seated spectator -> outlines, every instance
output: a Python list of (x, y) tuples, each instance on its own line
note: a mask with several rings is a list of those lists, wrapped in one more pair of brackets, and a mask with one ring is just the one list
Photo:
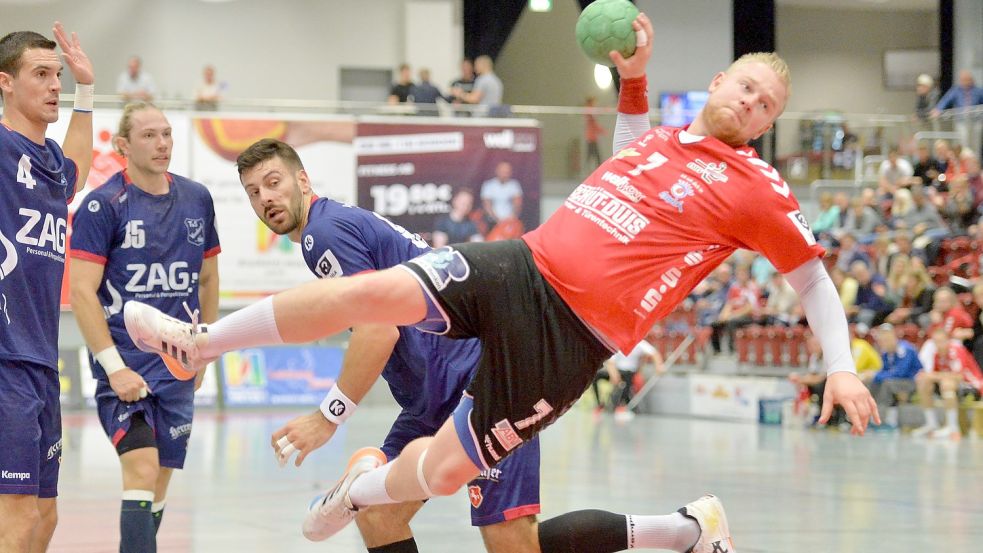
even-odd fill
[(983, 173), (981, 173), (981, 163), (978, 157), (967, 151), (964, 155), (964, 164), (966, 171), (965, 175), (969, 185), (970, 190), (974, 198), (973, 209), (978, 211), (983, 204)]
[(897, 326), (909, 323), (917, 324), (921, 316), (931, 310), (933, 301), (934, 287), (930, 276), (924, 267), (910, 264), (902, 279), (902, 292), (895, 302), (897, 307), (886, 317), (885, 321)]
[(909, 161), (900, 155), (900, 149), (896, 146), (892, 146), (889, 151), (888, 159), (884, 160), (879, 167), (878, 176), (878, 192), (881, 197), (891, 197), (898, 188), (910, 184), (910, 179), (914, 174), (914, 169)]
[(830, 277), (838, 292), (842, 306), (846, 312), (855, 304), (857, 291), (859, 285), (856, 280), (843, 270), (837, 267), (833, 267), (830, 271)]
[(697, 315), (697, 322), (699, 326), (709, 327), (714, 321), (718, 320), (719, 315), (727, 299), (728, 293), (732, 283), (732, 267), (727, 263), (723, 263), (694, 289), (692, 296), (695, 301), (694, 305)]
[(974, 302), (979, 311), (973, 322), (972, 335), (968, 340), (975, 359), (979, 365), (983, 366), (983, 279), (973, 287), (972, 293)]
[(912, 244), (912, 235), (910, 231), (906, 230), (899, 230), (894, 232), (891, 257), (903, 255), (911, 259), (917, 255)]
[(907, 275), (910, 270), (910, 259), (907, 255), (901, 254), (890, 256), (889, 266), (886, 272), (886, 283), (887, 297), (893, 302), (897, 303), (904, 295), (904, 282)]
[(750, 263), (752, 277), (755, 283), (761, 288), (765, 287), (773, 276), (777, 271), (773, 264), (764, 255), (755, 255)]
[(926, 196), (923, 187), (914, 185), (911, 189), (911, 196), (914, 206), (913, 210), (905, 219), (907, 227), (913, 234), (913, 247), (917, 250), (923, 250), (934, 241), (948, 235), (948, 230), (943, 219), (934, 205)]
[[(938, 328), (943, 328), (951, 337), (961, 340), (972, 338), (973, 319), (959, 301), (957, 296), (951, 288), (944, 286), (937, 289), (933, 296), (933, 305), (931, 311), (921, 316), (919, 322), (919, 326), (926, 329), (929, 336)], [(926, 340), (919, 353), (922, 365), (930, 371), (933, 369), (935, 356), (937, 352), (933, 340)]]
[(713, 329), (711, 337), (712, 346), (715, 353), (722, 353), (722, 343), (721, 338), (726, 334), (731, 354), (735, 352), (734, 335), (736, 329), (750, 325), (758, 315), (759, 293), (757, 287), (751, 279), (749, 268), (743, 265), (735, 269), (735, 279), (728, 291), (725, 303), (716, 320), (710, 325)]
[(142, 62), (140, 57), (132, 55), (127, 64), (127, 69), (119, 74), (117, 81), (116, 93), (121, 96), (124, 103), (138, 101), (151, 102), (156, 92), (156, 87), (153, 77), (148, 73), (142, 70)]
[(858, 281), (858, 287), (855, 305), (847, 311), (853, 321), (869, 326), (873, 326), (882, 322), (886, 316), (894, 310), (894, 305), (888, 300), (885, 282), (883, 276), (873, 273), (869, 266), (866, 262), (859, 260), (851, 263), (851, 275)]
[(217, 82), (215, 78), (215, 68), (211, 65), (206, 65), (203, 70), (203, 81), (196, 90), (195, 95), (195, 109), (204, 111), (209, 110), (216, 110), (221, 99), (221, 95), (224, 85)]
[(855, 197), (850, 202), (850, 208), (848, 212), (843, 226), (837, 229), (836, 236), (841, 237), (845, 234), (849, 233), (854, 235), (862, 243), (866, 243), (872, 240), (874, 231), (882, 222), (881, 218), (876, 210), (866, 205), (861, 197)]
[(817, 219), (811, 226), (814, 233), (817, 239), (824, 235), (829, 233), (835, 228), (840, 226), (840, 208), (834, 203), (832, 194), (828, 192), (824, 192), (820, 195), (819, 202), (819, 214)]
[(877, 328), (875, 338), (882, 362), (882, 367), (870, 380), (868, 386), (877, 404), (883, 423), (880, 427), (872, 426), (873, 429), (897, 430), (899, 417), (897, 406), (902, 395), (906, 401), (916, 389), (915, 377), (922, 367), (914, 346), (905, 340), (899, 340), (892, 325), (886, 322)]
[(848, 232), (841, 235), (837, 258), (836, 267), (844, 271), (848, 271), (854, 261), (861, 261), (870, 264), (871, 260), (869, 256), (861, 247), (857, 242), (855, 234)]
[(871, 265), (875, 273), (883, 275), (888, 275), (890, 267), (891, 240), (886, 233), (879, 233), (873, 242), (870, 249)]
[(418, 75), (421, 82), (411, 85), (410, 91), (410, 98), (413, 103), (417, 105), (418, 115), (437, 115), (438, 113), (436, 105), (438, 98), (442, 98), (442, 94), (430, 81), (430, 71), (426, 68), (420, 68)]
[(762, 312), (762, 324), (769, 325), (792, 326), (798, 324), (803, 315), (798, 296), (796, 292), (780, 273), (774, 271), (765, 287), (767, 298), (765, 306)]
[(599, 414), (606, 406), (606, 402), (601, 399), (598, 382), (605, 379), (609, 380), (613, 387), (611, 401), (616, 420), (621, 421), (631, 420), (633, 413), (627, 409), (633, 395), (633, 389), (632, 385), (636, 375), (642, 371), (646, 365), (651, 364), (654, 368), (654, 375), (664, 374), (666, 370), (662, 356), (656, 348), (646, 341), (642, 339), (628, 355), (618, 352), (604, 364), (603, 369), (596, 374), (592, 386), (596, 401), (595, 415)]
[(481, 241), (482, 237), (476, 224), (470, 217), (474, 202), (474, 193), (468, 188), (460, 187), (453, 192), (450, 204), (450, 210), (447, 214), (437, 218), (432, 235), (432, 244), (435, 249), (450, 244), (466, 242)]
[(939, 166), (940, 176), (935, 180), (939, 181), (941, 179), (943, 187), (945, 183), (943, 175), (945, 174), (948, 168), (948, 162), (951, 157), (951, 149), (948, 142), (942, 139), (938, 139), (933, 143), (934, 158)]
[(933, 157), (927, 144), (920, 144), (917, 149), (917, 161), (913, 167), (914, 177), (918, 179), (917, 183), (926, 186), (930, 186), (937, 182), (938, 176), (944, 172), (944, 165)]
[[(931, 333), (931, 340), (934, 344), (936, 352), (932, 369), (927, 367), (916, 376), (916, 382), (920, 403), (925, 415), (926, 424), (911, 432), (914, 437), (929, 435), (934, 438), (953, 438), (958, 439), (961, 435), (958, 419), (958, 392), (963, 383), (978, 394), (983, 390), (983, 375), (980, 371), (980, 367), (961, 341), (950, 338), (949, 333), (942, 327), (938, 327)], [(941, 396), (946, 416), (946, 425), (940, 428), (934, 405), (934, 392), (937, 387)]]
[(840, 192), (835, 195), (833, 202), (835, 206), (839, 208), (839, 221), (834, 226), (833, 232), (836, 229), (841, 228), (845, 225), (846, 217), (849, 211), (850, 203), (850, 198), (846, 193)]
[(966, 235), (969, 227), (978, 218), (974, 208), (974, 200), (966, 175), (958, 175), (950, 184), (950, 189), (939, 212), (948, 226), (951, 234), (955, 236)]
[(392, 84), (388, 99), (388, 104), (399, 104), (408, 102), (410, 95), (411, 88), (413, 85), (410, 66), (404, 63), (399, 66), (399, 80)]

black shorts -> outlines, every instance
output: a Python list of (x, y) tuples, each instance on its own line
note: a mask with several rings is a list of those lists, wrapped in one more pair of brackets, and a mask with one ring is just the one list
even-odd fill
[[(470, 417), (471, 433), (485, 466), (492, 466), (562, 415), (586, 391), (598, 369), (612, 353), (584, 324), (541, 275), (524, 241), (510, 241), (459, 244), (434, 250), (403, 265), (417, 277), (442, 315), (445, 334), (452, 338), (480, 338), (482, 351), (476, 374), (467, 388), (474, 401)], [(433, 331), (433, 325), (420, 325), (421, 329)]]

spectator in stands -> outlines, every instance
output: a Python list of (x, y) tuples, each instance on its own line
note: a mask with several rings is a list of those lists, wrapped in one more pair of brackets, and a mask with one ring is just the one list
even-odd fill
[(909, 161), (900, 155), (900, 149), (896, 146), (892, 146), (889, 151), (888, 159), (884, 160), (881, 164), (878, 173), (879, 182), (878, 193), (882, 198), (891, 197), (898, 188), (909, 183), (909, 179), (914, 175), (914, 169)]
[(436, 219), (432, 236), (432, 244), (435, 249), (450, 244), (477, 241), (481, 241), (482, 237), (476, 224), (470, 217), (474, 202), (474, 193), (469, 189), (461, 186), (453, 191), (450, 203), (450, 211)]
[(891, 240), (886, 233), (878, 233), (870, 248), (870, 255), (872, 262), (871, 268), (875, 273), (887, 276), (889, 274), (890, 266)]
[(763, 289), (768, 283), (777, 271), (773, 264), (764, 255), (752, 255), (753, 258), (750, 262), (750, 268), (753, 281), (758, 285), (759, 289)]
[(869, 256), (858, 243), (855, 234), (851, 232), (846, 232), (840, 236), (840, 244), (839, 246), (836, 267), (844, 271), (849, 271), (852, 263), (859, 260), (869, 264), (871, 260)]
[(926, 186), (935, 186), (939, 175), (944, 173), (945, 169), (944, 165), (932, 156), (929, 148), (927, 144), (919, 144), (917, 151), (917, 161), (913, 168), (914, 173), (914, 177), (918, 179), (917, 183)]
[(912, 245), (915, 250), (924, 250), (930, 243), (947, 235), (948, 230), (937, 208), (926, 196), (922, 186), (913, 186), (910, 191), (914, 208), (905, 218), (906, 228), (911, 230), (914, 237)]
[(977, 215), (974, 209), (974, 199), (966, 175), (958, 175), (950, 184), (950, 189), (945, 199), (940, 212), (950, 231), (951, 235), (957, 236), (966, 235), (969, 227), (975, 222)]
[(498, 116), (505, 115), (502, 104), (504, 86), (501, 80), (495, 73), (492, 59), (487, 54), (476, 58), (474, 65), (477, 74), (472, 91), (459, 96), (460, 100), (465, 103), (482, 106), (486, 109), (480, 115)]
[(868, 263), (858, 259), (851, 264), (851, 275), (858, 281), (858, 287), (855, 305), (849, 309), (848, 313), (855, 322), (862, 323), (869, 326), (874, 326), (882, 322), (886, 316), (894, 310), (894, 305), (888, 300), (885, 281), (882, 275), (873, 273)]
[(910, 270), (910, 258), (906, 255), (900, 254), (889, 257), (889, 262), (887, 271), (877, 271), (886, 274), (886, 281), (887, 297), (893, 302), (897, 303), (904, 295), (904, 286), (906, 277)]
[(934, 78), (927, 74), (920, 74), (916, 80), (916, 92), (915, 113), (916, 121), (920, 123), (922, 127), (927, 126), (930, 121), (931, 111), (938, 102), (940, 93), (935, 85)]
[[(958, 297), (951, 287), (944, 286), (937, 289), (933, 296), (933, 305), (931, 311), (919, 318), (919, 327), (927, 328), (929, 336), (938, 328), (943, 328), (951, 337), (961, 340), (966, 340), (972, 338), (973, 319), (959, 301)], [(922, 346), (919, 355), (922, 363), (928, 370), (932, 370), (936, 353), (935, 345), (931, 340), (927, 340)]]
[(845, 225), (846, 217), (849, 211), (850, 203), (850, 198), (845, 192), (839, 192), (834, 197), (834, 203), (839, 209), (839, 221), (834, 225), (835, 229), (841, 228)]
[[(943, 110), (958, 108), (969, 108), (983, 104), (983, 88), (976, 86), (972, 72), (966, 68), (959, 72), (957, 84), (953, 85), (942, 97), (932, 111), (932, 117), (938, 117)], [(975, 151), (979, 151), (980, 141), (980, 129), (983, 125), (983, 119), (977, 118), (958, 117), (955, 121), (956, 130), (962, 137), (962, 143), (970, 147)]]
[(853, 234), (860, 242), (865, 243), (873, 239), (873, 234), (878, 225), (882, 223), (881, 219), (877, 212), (872, 208), (866, 205), (861, 197), (854, 197), (850, 202), (850, 208), (843, 226), (837, 231), (841, 236), (845, 233)]
[(728, 339), (728, 345), (731, 353), (735, 353), (734, 336), (736, 329), (752, 324), (758, 316), (758, 311), (760, 294), (757, 287), (750, 277), (750, 269), (745, 265), (736, 267), (734, 284), (729, 287), (725, 303), (716, 320), (711, 325), (712, 329), (711, 342), (715, 353), (722, 353), (722, 338), (725, 334)]
[(616, 421), (627, 421), (633, 419), (633, 413), (626, 408), (633, 397), (633, 382), (636, 376), (647, 365), (652, 365), (656, 375), (662, 375), (667, 371), (662, 357), (658, 350), (645, 340), (641, 340), (628, 355), (618, 352), (610, 359), (604, 365), (595, 377), (592, 386), (596, 401), (595, 415), (600, 414), (606, 404), (601, 398), (598, 384), (599, 380), (608, 379), (613, 387), (611, 398)]
[(767, 295), (767, 300), (762, 312), (761, 322), (765, 325), (793, 326), (799, 323), (803, 314), (799, 302), (798, 296), (780, 272), (773, 272), (764, 288)]
[(903, 230), (896, 230), (893, 235), (894, 241), (893, 239), (891, 257), (899, 255), (907, 256), (909, 259), (915, 256), (914, 250), (912, 244), (912, 237), (910, 231), (902, 229)]
[[(966, 173), (966, 168), (962, 156), (964, 149), (962, 145), (957, 143), (948, 149), (948, 157), (946, 161), (946, 169), (943, 175), (948, 184), (958, 176)], [(946, 191), (947, 187), (939, 190)]]
[(152, 102), (153, 98), (156, 93), (156, 86), (153, 77), (148, 73), (142, 70), (142, 61), (140, 57), (136, 56), (131, 56), (128, 61), (127, 65), (127, 69), (120, 73), (117, 80), (116, 93), (121, 96), (124, 103), (139, 101)]
[(973, 334), (970, 339), (970, 343), (975, 359), (979, 365), (983, 366), (983, 279), (974, 286), (972, 291), (973, 297), (977, 310), (977, 315), (974, 317), (972, 330)]
[(830, 277), (838, 292), (842, 306), (847, 313), (854, 306), (859, 285), (857, 281), (845, 271), (834, 265), (830, 270)]
[[(916, 383), (920, 402), (925, 415), (925, 424), (912, 432), (915, 437), (928, 435), (934, 438), (961, 438), (958, 419), (958, 391), (964, 385), (978, 395), (983, 389), (983, 376), (980, 372), (980, 367), (961, 341), (951, 338), (948, 332), (942, 327), (938, 327), (932, 333), (930, 337), (935, 346), (936, 353), (932, 368), (927, 367), (916, 376)], [(944, 426), (940, 428), (934, 405), (934, 392), (937, 387), (942, 398), (946, 417)]]
[(697, 315), (697, 325), (707, 327), (717, 320), (727, 299), (729, 290), (732, 284), (732, 269), (730, 263), (723, 263), (694, 289), (692, 296), (695, 301), (694, 305)]
[(898, 326), (910, 323), (917, 324), (921, 316), (929, 312), (932, 307), (935, 288), (930, 276), (924, 267), (916, 266), (910, 261), (902, 278), (902, 290), (895, 303), (898, 307), (885, 318), (886, 322)]
[[(448, 95), (443, 99), (452, 104), (459, 105), (463, 103), (461, 98), (473, 90), (475, 76), (472, 60), (465, 58), (461, 62), (461, 76), (450, 83)], [(471, 116), (470, 112), (462, 110), (456, 110), (455, 113), (459, 116)]]
[(392, 84), (388, 99), (389, 104), (408, 103), (413, 84), (410, 66), (404, 63), (399, 66), (399, 77), (397, 81)]
[(951, 156), (951, 149), (948, 141), (942, 139), (938, 139), (933, 143), (934, 158), (941, 167), (940, 171), (943, 175), (947, 169), (947, 163)]
[(195, 109), (202, 111), (216, 110), (224, 88), (224, 83), (217, 82), (215, 76), (215, 68), (211, 65), (206, 65), (203, 69), (202, 82), (197, 88), (195, 92)]
[(973, 208), (978, 211), (983, 204), (983, 173), (981, 173), (981, 165), (980, 158), (974, 155), (970, 152), (966, 152), (965, 157), (966, 177), (974, 199), (974, 204)]
[(829, 192), (824, 192), (820, 195), (819, 202), (819, 214), (817, 218), (811, 226), (816, 238), (820, 240), (829, 241), (830, 239), (832, 230), (841, 225), (840, 220), (840, 207), (834, 203), (833, 195)]
[(905, 340), (899, 340), (892, 324), (886, 323), (879, 326), (875, 334), (875, 338), (882, 362), (882, 368), (870, 379), (869, 388), (883, 416), (883, 425), (871, 428), (894, 430), (898, 428), (899, 415), (897, 405), (902, 396), (906, 401), (916, 389), (915, 376), (923, 368), (914, 346)]
[(430, 70), (426, 68), (420, 68), (418, 75), (421, 82), (411, 85), (410, 91), (410, 99), (417, 107), (417, 115), (425, 115), (436, 116), (438, 112), (436, 105), (438, 98), (442, 98), (442, 93), (430, 82)]

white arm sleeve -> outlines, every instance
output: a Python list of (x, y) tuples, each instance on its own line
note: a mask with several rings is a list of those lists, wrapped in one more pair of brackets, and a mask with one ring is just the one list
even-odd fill
[(648, 114), (626, 114), (618, 112), (617, 116), (616, 125), (613, 135), (613, 152), (616, 153), (646, 133), (651, 127)]
[(783, 275), (798, 294), (809, 324), (815, 335), (819, 338), (827, 374), (846, 371), (856, 373), (855, 365), (852, 358), (847, 320), (836, 289), (820, 260), (816, 258), (807, 262), (790, 272)]

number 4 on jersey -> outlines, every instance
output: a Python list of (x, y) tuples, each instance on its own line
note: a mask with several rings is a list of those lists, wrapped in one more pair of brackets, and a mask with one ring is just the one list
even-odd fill
[(17, 182), (22, 183), (26, 186), (27, 189), (34, 189), (37, 183), (31, 174), (32, 167), (31, 160), (25, 153), (20, 159), (18, 165), (17, 178)]

